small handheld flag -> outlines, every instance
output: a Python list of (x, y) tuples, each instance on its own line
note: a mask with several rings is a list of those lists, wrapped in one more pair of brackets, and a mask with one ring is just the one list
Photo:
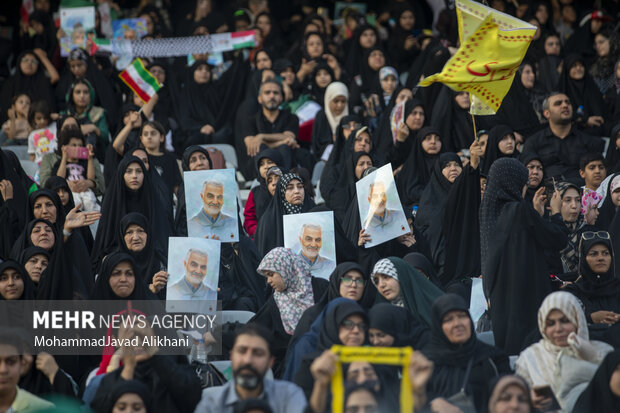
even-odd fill
[(150, 100), (161, 87), (157, 80), (144, 66), (141, 59), (137, 58), (126, 68), (119, 74), (120, 79), (133, 91), (137, 94), (140, 99), (146, 103)]

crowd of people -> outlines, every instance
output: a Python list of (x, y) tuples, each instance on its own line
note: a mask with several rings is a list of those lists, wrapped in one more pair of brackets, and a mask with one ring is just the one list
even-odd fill
[[(254, 312), (250, 322), (222, 325), (217, 336), (205, 334), (204, 342), (219, 342), (233, 374), (229, 381), (203, 360), (158, 354), (158, 348), (112, 348), (97, 357), (36, 354), (20, 330), (0, 331), (0, 412), (68, 411), (121, 412), (329, 412), (341, 397), (344, 412), (397, 412), (411, 398), (416, 412), (620, 412), (620, 264), (614, 253), (620, 241), (620, 8), (618, 1), (552, 0), (488, 0), (488, 6), (536, 26), (536, 33), (496, 115), (471, 117), (469, 95), (438, 83), (422, 88), (417, 83), (440, 70), (459, 48), (457, 13), (453, 0), (395, 0), (355, 3), (330, 1), (206, 0), (33, 0), (29, 16), (17, 1), (2, 4), (0, 77), (0, 300), (166, 300), (169, 238), (189, 235), (183, 172), (226, 168), (222, 152), (208, 145), (226, 144), (235, 148), (239, 189), (251, 188), (237, 212), (239, 242), (222, 242), (217, 297), (222, 309)], [(64, 33), (57, 25), (58, 7), (107, 6), (117, 18), (144, 18), (147, 40), (255, 30), (255, 46), (226, 52), (142, 58), (145, 66), (162, 86), (147, 103), (118, 79), (120, 56), (76, 47), (64, 58), (59, 50)], [(410, 232), (373, 247), (358, 208), (357, 181), (389, 164)], [(327, 280), (312, 274), (318, 259), (298, 255), (284, 245), (284, 215), (333, 210), (336, 267)], [(413, 347), (411, 359), (401, 367), (358, 361), (342, 364), (332, 346)], [(470, 311), (480, 277), (487, 310), (474, 320)], [(381, 223), (389, 219), (385, 198), (373, 219)], [(341, 376), (343, 396), (332, 393), (332, 382)], [(301, 109), (311, 105), (318, 109), (310, 123)], [(94, 38), (104, 38), (98, 10)], [(37, 166), (29, 176), (21, 165), (28, 162)], [(185, 295), (198, 293), (188, 283)]]

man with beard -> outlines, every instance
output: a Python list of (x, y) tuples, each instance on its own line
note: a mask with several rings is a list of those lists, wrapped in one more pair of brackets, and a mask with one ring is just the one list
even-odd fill
[(200, 196), (203, 203), (203, 208), (188, 222), (188, 237), (206, 237), (210, 238), (215, 237), (223, 242), (226, 242), (234, 237), (234, 231), (237, 226), (236, 219), (223, 213), (222, 208), (224, 204), (224, 188), (222, 182), (212, 181), (204, 181)]
[(299, 241), (301, 246), (301, 250), (298, 254), (308, 263), (311, 272), (313, 276), (328, 279), (330, 275), (336, 267), (336, 263), (331, 259), (321, 256), (320, 253), (323, 239), (322, 228), (320, 225), (312, 224), (303, 224), (299, 237)]
[(605, 143), (598, 137), (588, 135), (579, 130), (572, 124), (573, 116), (573, 107), (569, 98), (566, 94), (552, 91), (543, 102), (543, 116), (548, 120), (548, 127), (527, 138), (522, 152), (536, 154), (545, 168), (545, 175), (555, 178), (556, 182), (568, 181), (579, 186), (584, 184), (583, 179), (579, 176), (580, 160), (582, 156), (588, 153), (602, 153)]
[(300, 149), (296, 138), (299, 128), (299, 121), (298, 117), (286, 110), (281, 110), (279, 107), (283, 99), (282, 89), (279, 83), (273, 79), (267, 79), (260, 86), (258, 99), (261, 109), (257, 114), (249, 118), (242, 127), (241, 136), (244, 136), (243, 140), (248, 158), (248, 170), (254, 170), (254, 157), (263, 150), (270, 148), (278, 150), (281, 154), (283, 163), (281, 167), (288, 170), (293, 166), (294, 155), (301, 164), (307, 169), (312, 170), (312, 164), (306, 165), (307, 156), (312, 162), (312, 155), (306, 150)]
[(185, 276), (180, 280), (168, 288), (167, 295), (167, 300), (181, 301), (194, 300), (206, 301), (217, 300), (217, 291), (210, 288), (203, 283), (203, 281), (207, 274), (208, 254), (204, 251), (196, 249), (189, 249), (184, 260), (184, 267), (186, 271)]
[(385, 182), (377, 181), (370, 184), (369, 197), (368, 195), (369, 208), (368, 215), (364, 223), (364, 228), (369, 228), (376, 230), (390, 231), (391, 227), (398, 226), (398, 221), (396, 221), (397, 213), (399, 211), (387, 209), (387, 196)]
[(264, 377), (273, 364), (272, 346), (270, 333), (261, 326), (250, 323), (237, 330), (233, 347), (230, 354), (233, 375), (233, 379), (222, 386), (212, 387), (203, 390), (201, 401), (193, 412), (198, 413), (232, 413), (236, 405), (244, 400), (255, 399), (261, 399), (267, 401), (273, 413), (300, 413), (305, 411), (307, 403), (304, 393), (297, 385), (287, 381), (267, 379)]

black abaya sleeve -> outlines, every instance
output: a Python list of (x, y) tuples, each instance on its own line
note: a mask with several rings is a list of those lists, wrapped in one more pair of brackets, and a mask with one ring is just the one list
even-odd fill
[(480, 183), (479, 170), (467, 165), (448, 195), (442, 218), (442, 229), (445, 241), (444, 252), (445, 259), (443, 269), (439, 274), (442, 285), (446, 286), (452, 282), (465, 277), (476, 277), (481, 274), (480, 261), (480, 237), (478, 212), (480, 205)]
[(325, 110), (321, 109), (317, 114), (315, 118), (312, 133), (312, 139), (311, 144), (312, 152), (318, 160), (322, 155), (326, 147), (331, 143), (333, 143), (333, 137), (329, 123), (325, 114)]
[(10, 200), (2, 203), (0, 207), (0, 228), (3, 228), (0, 232), (0, 258), (5, 260), (10, 259), (13, 246), (20, 232), (20, 228), (18, 216), (11, 207), (12, 200)]

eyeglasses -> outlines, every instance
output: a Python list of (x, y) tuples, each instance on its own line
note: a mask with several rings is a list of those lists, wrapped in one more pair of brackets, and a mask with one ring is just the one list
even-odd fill
[(360, 286), (361, 287), (365, 285), (365, 280), (361, 279), (355, 279), (348, 277), (342, 277), (341, 279), (341, 283), (348, 287), (354, 286), (356, 287)]
[(351, 124), (347, 124), (343, 125), (343, 129), (347, 130), (352, 129), (356, 129), (361, 127), (361, 124), (357, 123), (356, 123), (352, 125)]
[(349, 331), (353, 331), (356, 326), (360, 331), (365, 331), (367, 327), (365, 323), (361, 322), (362, 323), (356, 323), (350, 320), (344, 320), (341, 324), (342, 327)]
[(596, 238), (604, 239), (608, 240), (610, 239), (610, 235), (608, 232), (604, 231), (596, 231), (598, 232), (591, 231), (587, 231), (582, 233), (581, 238), (583, 240), (590, 240)]

